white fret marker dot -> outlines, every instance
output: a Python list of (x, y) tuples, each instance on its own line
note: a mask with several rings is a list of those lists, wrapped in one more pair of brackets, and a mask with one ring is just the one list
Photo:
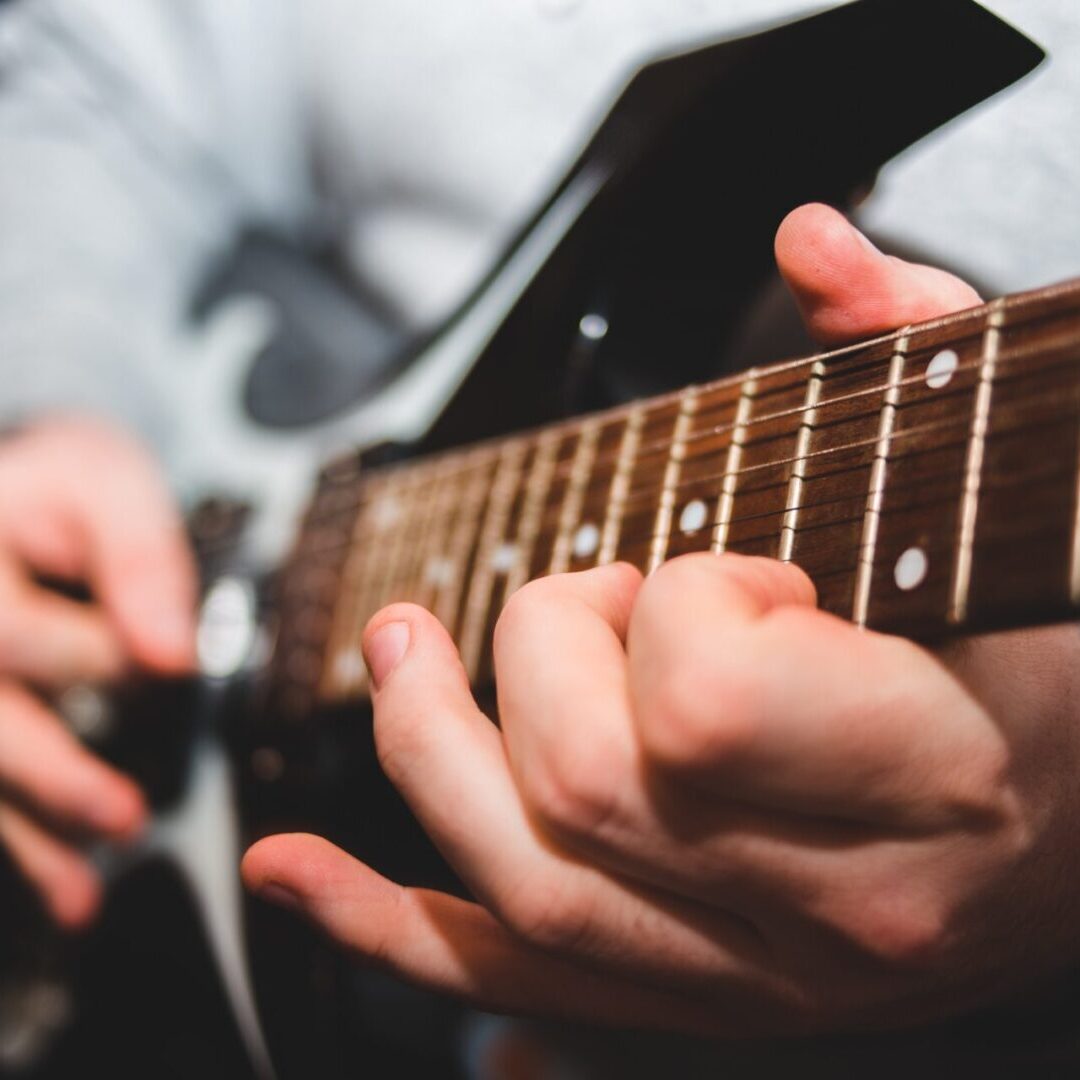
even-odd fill
[(908, 592), (915, 590), (924, 583), (928, 575), (929, 565), (928, 557), (923, 549), (914, 547), (904, 552), (897, 561), (894, 573), (897, 586), (903, 591)]
[(338, 653), (335, 659), (334, 668), (336, 678), (340, 685), (351, 686), (362, 682), (367, 672), (365, 661), (359, 649), (347, 648)]
[(958, 369), (960, 361), (959, 355), (953, 350), (947, 349), (937, 354), (928, 365), (926, 373), (926, 383), (930, 389), (941, 389), (949, 384)]
[(698, 532), (706, 525), (708, 518), (708, 506), (703, 500), (695, 500), (687, 505), (683, 510), (680, 519), (680, 528), (683, 534), (688, 536)]
[(600, 531), (595, 524), (589, 523), (580, 527), (575, 536), (573, 546), (573, 554), (576, 559), (583, 559), (588, 558), (595, 554), (599, 548), (601, 537)]
[(402, 507), (398, 500), (391, 496), (387, 496), (377, 502), (373, 508), (373, 518), (377, 529), (382, 530), (389, 529), (399, 521), (402, 515)]
[(509, 543), (503, 543), (494, 551), (491, 561), (491, 565), (496, 572), (502, 574), (509, 573), (515, 566), (518, 556), (518, 549), (516, 545)]
[(449, 586), (454, 580), (454, 565), (448, 558), (436, 557), (428, 562), (425, 572), (425, 577), (428, 583), (440, 587)]

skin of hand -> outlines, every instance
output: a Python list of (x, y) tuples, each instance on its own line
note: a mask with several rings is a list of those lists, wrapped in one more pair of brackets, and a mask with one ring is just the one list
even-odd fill
[[(672, 560), (646, 579), (626, 564), (542, 579), (515, 593), (499, 621), (495, 645), (501, 731), (477, 709), (450, 637), (430, 613), (395, 604), (368, 625), (364, 647), (374, 682), (375, 737), (382, 765), (476, 900), (401, 887), (320, 838), (296, 834), (266, 838), (247, 852), (242, 870), (248, 885), (269, 900), (295, 908), (362, 960), (490, 1009), (727, 1036), (878, 1028), (918, 1023), (1007, 996), (1080, 955), (1076, 924), (1080, 864), (1074, 840), (1080, 817), (1076, 724), (1080, 638), (1071, 627), (970, 639), (936, 655), (904, 640), (863, 631), (816, 609), (812, 582), (796, 567), (752, 557), (697, 555)], [(816, 337), (832, 344), (977, 304), (971, 288), (941, 272), (881, 255), (835, 211), (810, 205), (788, 217), (777, 236), (777, 259)]]
[[(46, 704), (48, 695), (78, 682), (110, 682), (134, 665), (165, 676), (186, 673), (193, 664), (195, 573), (178, 512), (150, 455), (130, 438), (100, 421), (58, 415), (35, 423), (0, 441), (0, 840), (60, 925), (73, 928), (87, 924), (99, 907), (100, 883), (88, 860), (65, 838), (72, 832), (99, 839), (128, 841), (141, 829), (147, 812), (136, 784), (88, 752)], [(87, 585), (94, 600), (80, 604), (40, 585), (41, 578)]]

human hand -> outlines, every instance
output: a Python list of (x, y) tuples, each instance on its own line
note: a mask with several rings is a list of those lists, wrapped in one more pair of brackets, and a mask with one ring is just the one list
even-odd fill
[[(193, 663), (195, 574), (177, 512), (152, 458), (132, 440), (104, 424), (86, 419), (59, 417), (34, 424), (0, 442), (0, 839), (59, 924), (78, 927), (90, 919), (98, 906), (100, 886), (91, 865), (66, 838), (70, 832), (123, 841), (137, 833), (145, 817), (143, 798), (133, 782), (92, 755), (48, 708), (42, 696), (79, 682), (112, 682), (133, 664), (166, 676), (185, 673)], [(41, 578), (89, 586), (94, 603), (79, 604), (40, 584)]]
[[(307, 915), (349, 950), (406, 978), (494, 1009), (716, 1034), (782, 1033), (915, 1023), (1001, 996), (1077, 957), (1073, 902), (1080, 876), (1072, 838), (1080, 818), (1073, 712), (1080, 645), (1074, 630), (1045, 630), (964, 642), (938, 657), (902, 639), (864, 632), (814, 608), (813, 586), (798, 569), (772, 561), (704, 555), (673, 560), (646, 580), (624, 565), (535, 581), (512, 598), (499, 624), (495, 651), (501, 732), (478, 711), (450, 639), (431, 614), (399, 604), (375, 616), (365, 635), (366, 656), (375, 681), (375, 736), (383, 766), (478, 902), (397, 886), (321, 839), (302, 836), (269, 837), (246, 854), (243, 869), (248, 886)], [(868, 335), (976, 303), (975, 293), (953, 277), (881, 256), (830, 210), (810, 206), (790, 217), (778, 235), (778, 259), (814, 334), (827, 343)]]

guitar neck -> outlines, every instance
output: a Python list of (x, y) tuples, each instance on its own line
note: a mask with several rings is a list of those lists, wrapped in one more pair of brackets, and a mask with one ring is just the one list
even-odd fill
[(624, 560), (649, 573), (668, 559), (693, 552), (736, 552), (796, 562), (814, 579), (821, 608), (870, 628), (924, 639), (1051, 621), (1080, 613), (1080, 291), (1079, 281), (1011, 298), (820, 356), (751, 371), (734, 378), (413, 463), (361, 473), (354, 458), (326, 468), (281, 581), (279, 642), (272, 671), (282, 707), (291, 712), (364, 697), (368, 686), (359, 641), (367, 619), (386, 603), (407, 599), (432, 609), (454, 636), (471, 679), (480, 684), (491, 676), (490, 644), (495, 622), (509, 595), (532, 578)]

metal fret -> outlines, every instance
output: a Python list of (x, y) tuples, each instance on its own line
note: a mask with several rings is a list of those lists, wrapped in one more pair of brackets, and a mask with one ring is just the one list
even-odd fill
[(606, 565), (614, 561), (619, 543), (624, 510), (640, 442), (646, 411), (642, 405), (632, 411), (627, 418), (605, 514), (597, 565)]
[(569, 565), (574, 530), (579, 520), (584, 493), (590, 477), (595, 458), (600, 426), (596, 419), (583, 423), (560, 518), (558, 532), (549, 569), (551, 574), (564, 573)]
[(541, 435), (538, 441), (527, 484), (519, 525), (515, 542), (518, 553), (514, 564), (507, 576), (503, 599), (503, 603), (527, 581), (533, 554), (542, 523), (544, 510), (555, 469), (560, 438), (560, 432), (548, 432)]
[(853, 620), (858, 626), (865, 626), (868, 618), (870, 594), (884, 499), (886, 475), (910, 340), (906, 335), (899, 340), (891, 362), (883, 406), (864, 519), (856, 581)]
[(950, 622), (957, 625), (966, 619), (971, 579), (973, 549), (977, 520), (985, 445), (1005, 312), (1004, 301), (996, 301), (990, 308), (964, 475), (964, 489), (951, 601), (948, 616)]
[(460, 497), (459, 510), (446, 559), (443, 589), (434, 609), (435, 614), (452, 635), (455, 631), (458, 619), (458, 611), (465, 585), (464, 570), (476, 535), (480, 526), (479, 513), (489, 492), (492, 461), (490, 451), (482, 450), (477, 452), (465, 475), (471, 472), (471, 477)]
[(663, 485), (649, 553), (647, 572), (652, 573), (664, 562), (669, 544), (677, 488), (690, 427), (697, 404), (698, 388), (688, 388), (682, 395), (680, 412), (676, 421), (669, 457), (663, 480)]
[(371, 488), (353, 534), (345, 584), (339, 603), (339, 612), (324, 663), (327, 690), (330, 696), (348, 697), (361, 693), (367, 685), (367, 670), (363, 660), (361, 641), (366, 621), (381, 606), (379, 602), (399, 550), (399, 526), (404, 515), (402, 500), (403, 489), (393, 480), (384, 480)]
[(712, 551), (718, 554), (726, 550), (734, 509), (735, 495), (746, 432), (758, 387), (757, 372), (752, 370), (740, 386), (740, 395), (731, 442), (728, 452), (721, 494), (718, 502)]
[(451, 467), (441, 470), (435, 479), (435, 491), (431, 500), (432, 510), (430, 521), (421, 542), (421, 551), (417, 563), (415, 590), (416, 602), (429, 609), (435, 609), (439, 592), (449, 581), (450, 571), (446, 550), (455, 518), (457, 491), (454, 481), (458, 478), (462, 466), (460, 460), (454, 459)]
[(781, 561), (790, 562), (792, 558), (804, 483), (806, 462), (810, 449), (810, 444), (816, 419), (825, 368), (821, 361), (812, 365), (803, 412), (803, 417), (799, 430), (786, 503), (786, 510), (782, 526), (778, 556)]
[(366, 526), (366, 508), (362, 508), (355, 521), (350, 541), (350, 549), (341, 576), (341, 584), (334, 607), (331, 630), (328, 638), (323, 660), (323, 669), (318, 689), (319, 696), (325, 700), (335, 700), (346, 696), (361, 686), (366, 675), (366, 666), (360, 653), (352, 641), (352, 630), (355, 623), (358, 594), (365, 570), (369, 567), (369, 560), (364, 557), (365, 547), (362, 542)]
[[(492, 599), (496, 575), (500, 568), (496, 564), (496, 556), (504, 537), (511, 507), (520, 478), (527, 446), (523, 440), (506, 444), (502, 451), (489, 498), (459, 636), (459, 649), (463, 665), (471, 681), (475, 680), (483, 647), (483, 636)], [(510, 558), (520, 563), (520, 551), (508, 549), (507, 572), (511, 567)]]

